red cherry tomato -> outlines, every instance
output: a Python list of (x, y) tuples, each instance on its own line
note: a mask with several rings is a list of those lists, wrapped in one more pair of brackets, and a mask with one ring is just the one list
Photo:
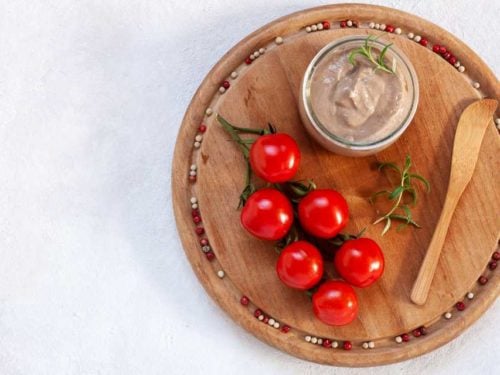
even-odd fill
[(323, 260), (321, 254), (317, 248), (308, 242), (304, 241), (297, 241), (284, 248), (279, 257), (276, 267), (277, 274), (281, 281), (289, 287), (301, 290), (306, 290), (311, 288), (319, 282), (323, 274)]
[(253, 235), (261, 239), (268, 240), (278, 240), (285, 236), (292, 224), (294, 218), (292, 205), (285, 195), (275, 189), (267, 188), (256, 191), (250, 196), (247, 201), (241, 212), (241, 222), (244, 228)]
[(307, 194), (300, 202), (298, 208), (299, 220), (304, 230), (317, 237), (322, 238), (330, 238), (334, 237), (347, 225), (348, 219), (348, 206), (346, 201), (342, 195), (336, 191), (331, 189), (318, 189)]
[(312, 300), (314, 313), (319, 320), (328, 325), (339, 326), (348, 324), (356, 318), (358, 311), (358, 304), (357, 297), (353, 288), (348, 284), (342, 281), (338, 281), (330, 280), (321, 285), (317, 292), (313, 294)]
[(357, 287), (366, 287), (374, 283), (383, 274), (384, 268), (384, 257), (382, 251), (375, 241), (368, 238), (360, 238), (352, 240), (346, 241), (337, 252), (335, 256), (335, 266), (341, 277), (351, 284)]
[(250, 151), (250, 166), (257, 176), (269, 182), (275, 183), (288, 181), (294, 177), (298, 169), (300, 161), (300, 151), (298, 146), (294, 139), (288, 135), (283, 133), (260, 136), (252, 145)]

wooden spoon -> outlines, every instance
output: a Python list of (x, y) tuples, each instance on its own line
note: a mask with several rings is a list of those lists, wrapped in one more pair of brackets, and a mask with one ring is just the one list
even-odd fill
[(497, 100), (489, 99), (483, 99), (470, 104), (461, 114), (455, 135), (448, 188), (443, 208), (425, 257), (412, 290), (411, 299), (416, 305), (423, 305), (427, 298), (432, 280), (434, 275), (452, 216), (458, 202), (465, 188), (471, 179), (477, 162), (481, 144), (486, 128), (490, 123), (498, 104)]

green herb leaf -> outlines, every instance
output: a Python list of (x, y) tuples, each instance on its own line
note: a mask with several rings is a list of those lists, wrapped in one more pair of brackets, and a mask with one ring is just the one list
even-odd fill
[(240, 144), (240, 148), (245, 158), (249, 158), (249, 150), (247, 146), (243, 144), (242, 145), (242, 140), (240, 136), (239, 136), (237, 132), (231, 124), (221, 116), (217, 114), (217, 115), (216, 119), (231, 137), (239, 146)]
[(423, 176), (416, 174), (409, 174), (409, 177), (421, 181), (424, 185), (426, 189), (426, 192), (430, 192), (430, 184), (427, 179), (426, 180)]
[(240, 195), (238, 207), (238, 209), (243, 207), (248, 199), (256, 190), (253, 184), (247, 184), (246, 186)]
[(403, 173), (404, 173), (408, 172), (411, 166), (411, 159), (409, 155), (406, 155), (404, 168)]
[(421, 226), (419, 224), (412, 220), (411, 219), (409, 220), (407, 216), (396, 214), (392, 214), (388, 216), (393, 220), (397, 220), (405, 222), (406, 224), (415, 226), (417, 228), (421, 228)]
[(356, 65), (355, 58), (359, 53), (359, 51), (355, 50), (351, 52), (348, 56), (348, 61), (354, 66)]
[(400, 196), (403, 192), (404, 188), (403, 186), (399, 186), (395, 188), (388, 197), (388, 199), (393, 200)]
[(411, 198), (410, 204), (413, 206), (415, 206), (417, 203), (417, 194), (416, 190), (412, 187), (408, 187), (406, 190), (406, 191)]
[(401, 207), (405, 213), (406, 214), (407, 222), (410, 223), (412, 216), (412, 214), (410, 208), (406, 205), (405, 205), (401, 206)]
[(381, 64), (381, 66), (385, 63), (384, 61), (384, 57), (389, 47), (393, 45), (392, 44), (391, 42), (390, 44), (386, 45), (382, 50), (379, 55), (378, 60), (380, 66)]
[(389, 162), (384, 162), (379, 164), (378, 169), (380, 171), (386, 168), (389, 168), (394, 170), (399, 174), (401, 174), (401, 170), (400, 169), (395, 163)]

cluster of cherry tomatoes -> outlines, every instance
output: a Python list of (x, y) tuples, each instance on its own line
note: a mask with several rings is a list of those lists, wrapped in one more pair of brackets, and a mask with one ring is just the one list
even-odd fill
[[(300, 290), (314, 290), (312, 296), (313, 310), (318, 319), (329, 325), (346, 325), (356, 318), (358, 310), (358, 302), (356, 294), (352, 286), (363, 288), (372, 284), (382, 275), (384, 268), (384, 258), (380, 247), (370, 238), (356, 238), (345, 241), (335, 254), (334, 263), (336, 270), (343, 280), (324, 280), (324, 259), (318, 248), (308, 241), (300, 240), (291, 243), (282, 250), (276, 265), (277, 274), (281, 281), (288, 286)], [(241, 223), (248, 232), (261, 239), (275, 241), (285, 237), (296, 220), (302, 229), (310, 236), (320, 239), (332, 239), (344, 229), (349, 219), (349, 212), (347, 202), (341, 194), (331, 189), (319, 189), (308, 192), (298, 203), (295, 211), (291, 201), (284, 193), (273, 187), (258, 190), (249, 196), (241, 212)], [(299, 147), (292, 137), (282, 132), (260, 136), (250, 147), (249, 160), (253, 172), (262, 179), (272, 184), (284, 183), (292, 179), (298, 170), (301, 157)]]

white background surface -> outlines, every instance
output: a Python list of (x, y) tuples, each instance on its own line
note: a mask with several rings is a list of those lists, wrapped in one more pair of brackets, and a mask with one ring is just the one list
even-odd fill
[[(171, 160), (177, 131), (190, 98), (211, 66), (242, 37), (275, 18), (327, 1), (284, 0), (192, 1), (16, 1), (0, 0), (0, 374), (256, 374), (358, 374), (363, 370), (333, 369), (295, 359), (264, 344), (237, 326), (210, 300), (195, 277), (183, 253), (173, 220), (170, 189)], [(363, 373), (446, 374), (498, 374), (500, 307), (498, 302), (475, 325), (454, 342), (421, 358)], [(456, 34), (483, 57), (496, 74), (500, 73), (498, 1), (407, 1), (378, 2), (415, 13), (436, 23)]]

